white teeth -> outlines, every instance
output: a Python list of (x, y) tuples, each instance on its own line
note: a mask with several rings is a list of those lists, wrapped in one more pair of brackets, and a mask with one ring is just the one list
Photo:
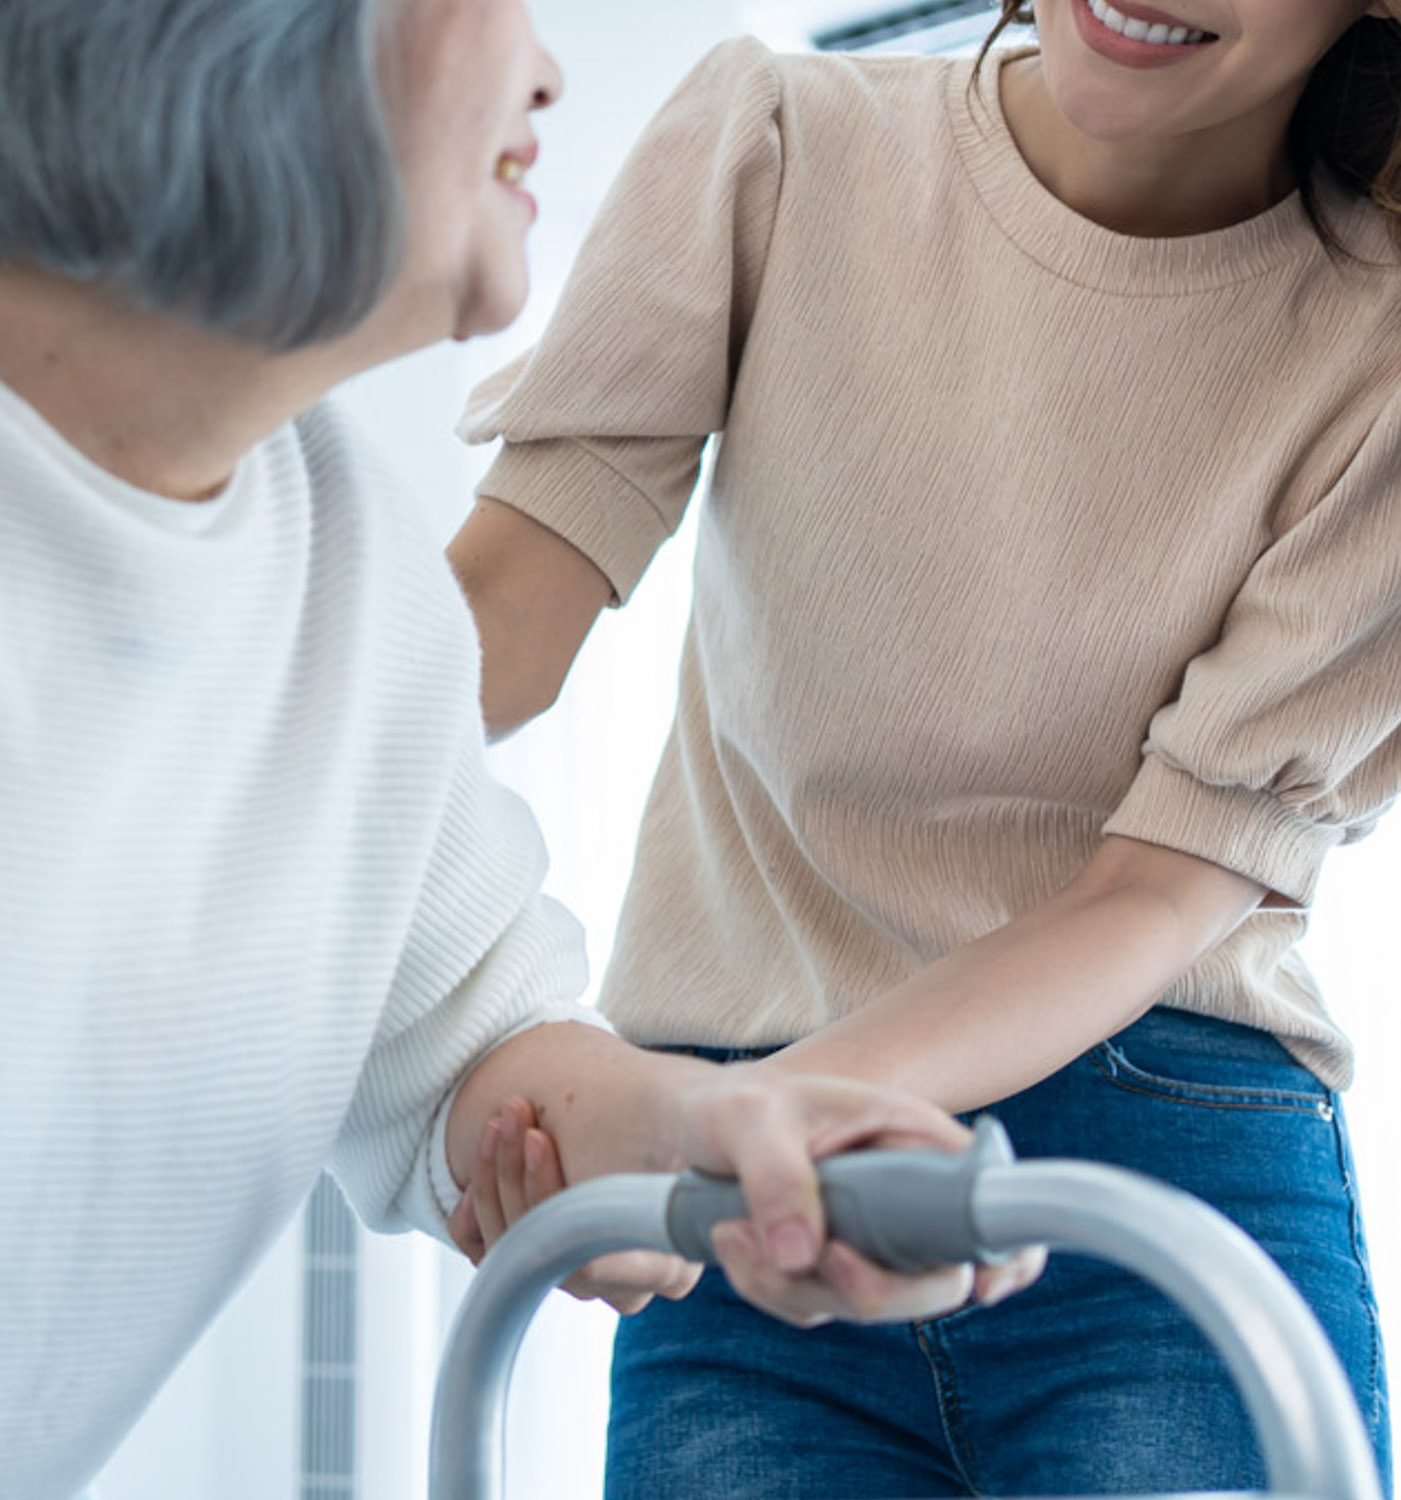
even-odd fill
[(521, 162), (513, 158), (504, 156), (498, 160), (495, 172), (496, 179), (509, 185), (517, 185), (522, 182), (525, 176), (525, 169)]
[(1205, 40), (1208, 34), (1203, 30), (1179, 26), (1170, 26), (1165, 23), (1150, 23), (1129, 17), (1117, 10), (1105, 0), (1087, 0), (1088, 7), (1099, 22), (1108, 29), (1129, 39), (1160, 46), (1196, 45)]

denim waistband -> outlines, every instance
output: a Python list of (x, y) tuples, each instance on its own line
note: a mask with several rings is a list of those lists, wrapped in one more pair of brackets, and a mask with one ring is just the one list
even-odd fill
[[(1169, 1007), (1155, 1007), (1106, 1041), (1108, 1045), (1135, 1043), (1139, 1045), (1167, 1046), (1191, 1055), (1209, 1054), (1228, 1055), (1239, 1062), (1279, 1060), (1282, 1046), (1272, 1033), (1242, 1024)], [(695, 1057), (720, 1064), (755, 1061), (783, 1050), (790, 1042), (750, 1046), (735, 1046), (694, 1043), (669, 1043), (652, 1045), (649, 1050)], [(1090, 1047), (1085, 1056), (1097, 1051)]]

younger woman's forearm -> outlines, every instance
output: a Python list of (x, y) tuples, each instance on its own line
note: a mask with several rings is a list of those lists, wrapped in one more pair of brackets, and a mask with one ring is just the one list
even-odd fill
[(838, 1074), (909, 1090), (956, 1113), (986, 1106), (1040, 1081), (1145, 1013), (1180, 974), (1231, 931), (1265, 894), (1253, 881), (1188, 856), (1124, 840), (1110, 840), (1078, 879), (1051, 900), (938, 961), (867, 1007), (790, 1048), (773, 1061), (785, 1069)]

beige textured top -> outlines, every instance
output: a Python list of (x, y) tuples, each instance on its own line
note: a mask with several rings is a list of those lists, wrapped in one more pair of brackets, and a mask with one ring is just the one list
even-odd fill
[(794, 1039), (860, 1006), (915, 970), (1050, 896), (1083, 865), (1106, 830), (1191, 852), (1269, 885), (1285, 906), (1257, 914), (1164, 996), (1165, 1003), (1270, 1028), (1329, 1085), (1346, 1083), (1352, 1056), (1293, 949), (1326, 851), (1365, 833), (1401, 785), (1401, 278), (1378, 214), (1337, 194), (1328, 203), (1352, 248), (1391, 268), (1332, 265), (1293, 198), (1253, 221), (1207, 236), (1152, 241), (1120, 236), (1080, 218), (1036, 183), (1004, 126), (989, 65), (980, 102), (969, 97), (970, 65), (915, 58), (777, 57), (742, 39), (703, 60), (642, 138), (590, 236), (552, 326), (535, 350), (475, 391), (462, 431), (471, 440), (508, 439), (481, 490), (540, 519), (595, 559), (624, 601), (656, 548), (680, 521), (708, 434), (725, 430), (702, 521), (677, 720), (653, 789), (603, 1004), (623, 1031), (641, 1040), (748, 1045)]

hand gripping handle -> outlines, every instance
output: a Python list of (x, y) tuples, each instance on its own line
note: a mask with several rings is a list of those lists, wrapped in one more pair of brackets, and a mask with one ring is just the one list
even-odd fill
[[(965, 1154), (874, 1152), (823, 1164), (824, 1196), (833, 1232), (868, 1254), (905, 1270), (993, 1256), (986, 1252), (1034, 1243), (1100, 1257), (1144, 1278), (1179, 1305), (1225, 1360), (1254, 1425), (1273, 1492), (1322, 1500), (1382, 1500), (1370, 1442), (1346, 1376), (1321, 1328), (1287, 1277), (1243, 1232), (1211, 1208), (1163, 1184), (1106, 1165), (1050, 1160), (1011, 1163), (1006, 1139), (992, 1121), (980, 1119), (973, 1146)], [(711, 1226), (747, 1212), (735, 1184), (704, 1178), (645, 1174), (601, 1179), (565, 1191), (527, 1214), (487, 1256), (458, 1314), (439, 1376), (430, 1453), (430, 1494), (434, 1500), (501, 1500), (507, 1386), (512, 1363), (529, 1321), (547, 1292), (587, 1260), (625, 1247), (675, 1251), (709, 1260)]]
[[(911, 1275), (965, 1260), (992, 1264), (1007, 1257), (981, 1242), (972, 1217), (972, 1196), (975, 1183), (985, 1168), (1010, 1164), (1014, 1154), (1004, 1129), (991, 1115), (978, 1119), (972, 1145), (960, 1153), (929, 1149), (864, 1151), (836, 1157), (819, 1164), (818, 1175), (829, 1233), (887, 1269)], [(750, 1215), (738, 1182), (690, 1171), (679, 1176), (668, 1203), (667, 1228), (675, 1249), (689, 1260), (714, 1264), (717, 1260), (710, 1234), (716, 1224)]]

